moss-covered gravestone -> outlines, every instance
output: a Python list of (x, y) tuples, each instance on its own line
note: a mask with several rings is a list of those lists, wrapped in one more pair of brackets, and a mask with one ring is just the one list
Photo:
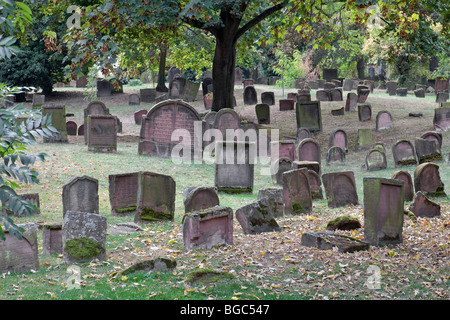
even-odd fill
[(364, 128), (362, 129), (358, 129), (358, 133), (355, 151), (366, 151), (372, 148), (373, 144), (374, 144), (373, 137), (372, 129), (368, 129)]
[(257, 104), (255, 107), (255, 112), (257, 117), (258, 123), (259, 124), (270, 124), (270, 105), (266, 103), (260, 103), (262, 104)]
[(137, 211), (138, 186), (139, 186), (139, 172), (134, 172), (130, 173), (109, 175), (108, 179), (109, 181), (109, 197), (111, 208), (111, 213), (113, 216), (117, 216), (134, 215)]
[(415, 192), (422, 191), (425, 195), (430, 196), (446, 196), (444, 189), (444, 185), (441, 179), (439, 171), (439, 165), (434, 163), (428, 162), (418, 165), (414, 172), (414, 186)]
[(163, 220), (174, 221), (176, 184), (171, 176), (150, 172), (139, 172), (139, 182), (137, 204), (137, 212), (135, 215), (134, 222), (139, 223), (150, 223), (156, 221), (165, 221)]
[(213, 207), (219, 205), (219, 198), (215, 189), (208, 187), (191, 187), (184, 190), (184, 198), (183, 202), (184, 202), (185, 213), (202, 210)]
[(373, 245), (398, 244), (403, 241), (402, 235), (404, 208), (404, 182), (401, 180), (378, 178), (366, 178), (363, 179), (364, 199), (364, 240)]
[(106, 250), (105, 246), (106, 242), (106, 234), (107, 228), (106, 217), (93, 213), (86, 213), (82, 212), (68, 211), (64, 217), (62, 227), (63, 253), (63, 259), (66, 264), (71, 264), (81, 262), (90, 261), (94, 259), (102, 260), (106, 259)]
[(353, 171), (344, 171), (342, 172), (334, 172), (326, 173), (322, 175), (322, 181), (324, 185), (327, 201), (329, 207), (340, 207), (350, 205), (358, 205), (358, 198), (355, 179)]
[(268, 206), (268, 210), (272, 215), (274, 218), (283, 217), (284, 205), (283, 192), (282, 188), (265, 188), (259, 190), (257, 200), (266, 199), (267, 201)]
[(322, 131), (322, 121), (321, 112), (320, 101), (298, 101), (295, 108), (296, 112), (296, 116), (297, 128), (305, 128), (312, 132), (318, 132)]
[(426, 163), (424, 162), (429, 162), (442, 161), (442, 157), (438, 141), (433, 140), (429, 140), (420, 138), (415, 138), (415, 149), (417, 157), (419, 164)]
[(52, 120), (51, 119), (51, 124), (58, 132), (53, 134), (51, 137), (47, 137), (42, 140), (46, 143), (60, 142), (64, 143), (68, 142), (67, 128), (66, 123), (66, 113), (65, 106), (61, 105), (46, 105), (42, 107), (42, 116), (51, 116)]
[(395, 167), (399, 167), (404, 166), (413, 165), (417, 164), (416, 155), (414, 147), (410, 141), (404, 139), (397, 141), (392, 147), (392, 152), (394, 160)]
[(312, 201), (311, 190), (309, 180), (308, 170), (304, 168), (302, 169), (297, 169), (284, 172), (282, 176), (283, 178), (283, 194), (285, 205), (284, 211), (284, 215), (296, 215), (305, 213), (309, 213), (312, 209)]
[(365, 160), (366, 169), (369, 171), (373, 171), (385, 169), (387, 168), (387, 163), (386, 156), (385, 152), (379, 149), (375, 149), (370, 150), (366, 155)]
[(263, 198), (240, 208), (235, 213), (236, 217), (242, 228), (245, 234), (256, 234), (260, 233), (267, 232), (281, 231), (281, 229), (271, 213), (267, 199)]
[(331, 250), (335, 248), (342, 253), (349, 253), (364, 250), (368, 250), (370, 246), (367, 242), (362, 241), (342, 235), (329, 232), (306, 232), (302, 234), (301, 240), (301, 244), (308, 247), (312, 247), (316, 248), (320, 250)]

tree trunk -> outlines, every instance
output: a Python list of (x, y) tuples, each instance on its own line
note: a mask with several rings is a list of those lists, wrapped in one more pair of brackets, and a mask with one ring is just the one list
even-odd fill
[(365, 67), (364, 57), (363, 59), (362, 57), (358, 59), (357, 63), (357, 67), (358, 79), (359, 79), (363, 80), (365, 77), (364, 71)]
[(160, 46), (160, 54), (159, 65), (158, 76), (158, 80), (156, 88), (156, 91), (161, 92), (168, 92), (168, 89), (165, 84), (165, 71), (166, 63), (167, 49), (165, 45), (164, 44)]

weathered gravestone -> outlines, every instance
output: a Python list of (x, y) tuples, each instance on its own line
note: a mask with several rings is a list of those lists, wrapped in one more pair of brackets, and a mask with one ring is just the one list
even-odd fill
[(209, 111), (203, 116), (204, 126), (204, 130), (213, 128), (215, 119), (217, 112), (213, 111)]
[(74, 136), (76, 136), (77, 135), (78, 127), (76, 123), (77, 122), (71, 121), (67, 121), (66, 123), (66, 127), (67, 135)]
[(390, 96), (396, 95), (397, 94), (397, 90), (398, 86), (397, 82), (393, 81), (389, 81), (385, 83), (387, 84), (386, 85), (387, 91)]
[(425, 195), (435, 197), (442, 196), (446, 196), (444, 189), (444, 185), (441, 179), (439, 171), (439, 165), (429, 162), (428, 163), (424, 163), (417, 166), (414, 173), (414, 188), (416, 192), (422, 191)]
[(143, 88), (145, 89), (140, 89), (140, 93), (139, 98), (140, 99), (138, 104), (140, 104), (140, 102), (151, 103), (151, 102), (155, 102), (157, 95), (157, 93), (156, 88)]
[(238, 84), (236, 85), (241, 85), (243, 80), (243, 73), (242, 69), (241, 69), (237, 67), (236, 69), (235, 67), (235, 85)]
[(436, 94), (436, 103), (445, 103), (449, 98), (449, 92), (447, 91), (437, 91)]
[(91, 115), (108, 115), (110, 114), (109, 110), (103, 102), (99, 101), (93, 101), (88, 104), (88, 105), (84, 110), (84, 127), (83, 125), (84, 131), (85, 142), (87, 145), (88, 137), (87, 132), (87, 128), (88, 116)]
[(414, 196), (414, 187), (413, 182), (411, 176), (408, 172), (403, 170), (401, 170), (394, 172), (390, 179), (395, 179), (404, 181), (404, 197), (405, 201), (412, 201)]
[(367, 170), (369, 171), (373, 171), (385, 169), (387, 168), (387, 164), (386, 155), (384, 151), (377, 149), (371, 149), (367, 154), (365, 158), (365, 165)]
[(309, 129), (305, 128), (298, 128), (296, 138), (297, 136), (296, 142), (297, 146), (303, 139), (309, 138), (311, 137), (311, 133), (310, 133)]
[(328, 149), (326, 156), (326, 161), (327, 165), (343, 165), (345, 161), (345, 152), (341, 147), (337, 146), (332, 146), (332, 147)]
[(359, 121), (363, 121), (362, 122), (366, 121), (370, 121), (372, 117), (372, 109), (370, 104), (358, 104), (358, 115)]
[(285, 111), (294, 110), (294, 105), (295, 107), (296, 100), (290, 99), (279, 99), (279, 111)]
[(424, 133), (423, 133), (420, 138), (427, 140), (436, 141), (440, 150), (442, 148), (443, 140), (442, 134), (441, 132), (433, 131), (428, 131)]
[(169, 91), (168, 95), (169, 99), (180, 99), (182, 96), (186, 82), (186, 80), (185, 78), (177, 77), (179, 78), (174, 78), (169, 84)]
[(130, 94), (129, 97), (128, 104), (131, 105), (140, 105), (140, 100), (141, 102), (140, 96), (137, 94)]
[(111, 96), (112, 90), (111, 85), (109, 80), (104, 79), (100, 79), (98, 80), (97, 81), (97, 97), (104, 97)]
[(144, 109), (142, 109), (135, 112), (134, 113), (134, 120), (136, 125), (141, 125), (142, 121), (142, 117), (146, 115), (148, 112), (148, 110)]
[(429, 199), (419, 190), (415, 195), (413, 201), (408, 209), (417, 217), (425, 217), (430, 218), (442, 215), (441, 214), (441, 209), (440, 205), (434, 202)]
[(321, 175), (321, 166), (319, 162), (315, 161), (293, 161), (292, 164), (291, 168), (294, 169), (300, 169), (305, 168), (309, 170), (312, 170)]
[(254, 142), (234, 141), (216, 141), (215, 154), (215, 186), (219, 192), (232, 193), (250, 193), (253, 191), (254, 175), (254, 167), (256, 152), (256, 146)]
[(107, 225), (106, 218), (98, 214), (72, 211), (68, 211), (65, 215), (63, 220), (62, 227), (63, 257), (65, 264), (73, 264), (81, 262), (91, 261), (95, 259), (102, 261), (106, 259), (106, 237)]
[[(241, 120), (237, 112), (230, 108), (223, 108), (216, 113), (214, 121), (213, 128), (221, 131), (223, 140), (228, 140), (237, 139), (236, 135), (235, 137), (236, 130), (241, 128)], [(229, 133), (227, 138), (227, 129), (233, 129), (228, 132), (234, 134), (231, 138)]]
[(287, 99), (290, 99), (296, 101), (297, 99), (297, 93), (293, 92), (289, 92), (287, 95)]
[(365, 103), (370, 93), (370, 89), (368, 88), (360, 88), (358, 91), (357, 98), (357, 102), (360, 103)]
[(316, 248), (320, 250), (332, 250), (337, 248), (338, 252), (343, 253), (350, 253), (363, 250), (368, 250), (370, 246), (367, 242), (361, 241), (356, 239), (352, 239), (346, 236), (335, 233), (327, 232), (306, 232), (302, 234), (301, 243), (303, 246), (312, 247)]
[(202, 92), (203, 96), (209, 93), (213, 93), (213, 79), (210, 77), (204, 77), (201, 86), (202, 88)]
[(448, 91), (449, 89), (449, 79), (444, 77), (437, 77), (435, 80), (435, 90), (436, 92), (441, 91)]
[[(146, 115), (142, 117), (140, 133), (140, 138), (138, 146), (138, 151), (140, 155), (144, 155), (158, 157), (167, 158), (171, 157), (173, 148), (177, 146), (183, 146), (183, 151), (187, 149), (191, 152), (190, 156), (197, 157), (196, 148), (201, 149), (202, 142), (197, 140), (202, 137), (196, 137), (194, 129), (196, 123), (201, 124), (201, 118), (197, 111), (190, 105), (180, 100), (166, 100), (153, 106)], [(189, 137), (180, 137), (181, 141), (172, 141), (172, 133), (177, 129), (182, 129), (189, 132)], [(183, 154), (183, 158), (190, 155)]]
[(377, 131), (384, 130), (392, 128), (393, 123), (393, 119), (391, 113), (387, 111), (381, 111), (377, 114), (376, 119), (376, 129)]
[(309, 213), (312, 209), (312, 203), (311, 190), (309, 180), (308, 170), (304, 168), (300, 169), (291, 170), (287, 171), (282, 174), (283, 182), (283, 194), (285, 206), (284, 209), (284, 215), (296, 215), (304, 213)]
[(344, 79), (343, 82), (343, 91), (351, 91), (353, 88), (353, 80), (351, 79)]
[(358, 133), (355, 151), (365, 151), (371, 149), (373, 145), (373, 138), (372, 129), (358, 129)]
[(312, 132), (320, 132), (322, 129), (322, 122), (320, 102), (318, 101), (301, 101), (296, 103), (296, 116), (297, 128), (305, 128)]
[(316, 100), (319, 101), (331, 101), (331, 91), (328, 89), (320, 89), (316, 91)]
[(408, 89), (406, 88), (397, 88), (396, 90), (396, 94), (397, 96), (406, 97), (408, 93)]
[(303, 90), (298, 90), (297, 97), (297, 102), (302, 101), (311, 101), (311, 95), (310, 90), (306, 89), (301, 89)]
[(78, 136), (84, 136), (84, 124), (81, 124), (78, 128)]
[(421, 98), (425, 98), (425, 90), (423, 88), (419, 88), (419, 89), (414, 90), (414, 93), (416, 97)]
[(271, 141), (271, 150), (275, 150), (273, 148), (275, 144), (278, 149), (279, 150), (278, 155), (274, 154), (271, 154), (271, 161), (275, 161), (279, 158), (288, 158), (293, 161), (295, 160), (295, 141), (291, 140), (281, 140), (279, 141)]
[(74, 177), (70, 179), (67, 183), (63, 185), (62, 191), (63, 209), (63, 216), (69, 211), (81, 212), (90, 213), (99, 213), (98, 181), (97, 179), (83, 175), (85, 176)]
[(216, 206), (201, 211), (193, 212), (184, 216), (183, 221), (183, 240), (185, 250), (191, 250), (199, 248), (210, 249), (216, 246), (227, 245), (233, 245), (233, 211), (231, 208), (222, 206)]
[(321, 161), (320, 145), (314, 140), (311, 138), (306, 138), (301, 141), (298, 146), (296, 151), (297, 159), (300, 161), (317, 161), (320, 165)]
[(358, 205), (358, 198), (355, 179), (353, 171), (344, 171), (342, 172), (338, 172), (326, 173), (322, 175), (322, 180), (325, 190), (328, 206), (332, 208), (337, 207), (341, 207), (349, 205)]
[(200, 86), (200, 82), (195, 82), (187, 80), (186, 79), (184, 86), (181, 96), (181, 97), (184, 101), (191, 102), (195, 101), (199, 91)]
[(419, 164), (427, 162), (442, 161), (442, 157), (438, 142), (434, 140), (428, 140), (420, 138), (416, 138), (415, 141), (415, 149), (417, 157)]
[(323, 194), (321, 185), (322, 185), (320, 176), (319, 175), (316, 171), (308, 169), (308, 176), (310, 185), (311, 195), (312, 200), (321, 199), (323, 199)]
[(0, 273), (17, 272), (21, 272), (39, 269), (38, 248), (38, 242), (36, 228), (24, 224), (17, 226), (22, 227), (26, 230), (22, 234), (22, 239), (19, 240), (16, 236), (12, 234), (7, 230), (4, 231), (4, 240), (0, 240)]
[(266, 91), (261, 93), (261, 102), (262, 104), (266, 104), (270, 106), (271, 105), (275, 105), (275, 101), (274, 92), (270, 92)]
[(357, 96), (355, 93), (351, 92), (350, 92), (348, 93), (347, 94), (346, 104), (345, 107), (345, 111), (350, 112), (355, 112), (357, 108)]
[(210, 110), (212, 108), (213, 100), (213, 93), (209, 92), (203, 96), (203, 101), (205, 109)]
[(51, 137), (46, 137), (43, 139), (44, 143), (60, 142), (64, 143), (68, 142), (67, 130), (66, 123), (66, 115), (65, 106), (59, 105), (46, 105), (42, 107), (42, 116), (52, 116), (51, 124), (58, 132), (53, 134)]
[[(32, 108), (35, 109), (40, 109), (45, 103), (45, 95), (41, 94), (34, 93), (33, 95), (32, 104)], [(17, 98), (16, 101), (17, 103)]]
[(284, 209), (283, 188), (265, 188), (259, 190), (258, 193), (257, 200), (265, 199), (267, 202), (267, 211), (275, 218), (282, 217), (283, 215)]
[(256, 234), (260, 233), (267, 232), (281, 231), (281, 229), (276, 221), (274, 217), (269, 210), (268, 202), (266, 199), (262, 199), (253, 202), (240, 208), (235, 212), (236, 218), (241, 226), (243, 230), (244, 234)]
[(416, 155), (414, 147), (410, 141), (404, 139), (397, 141), (392, 147), (392, 152), (394, 160), (395, 167), (397, 167), (409, 165), (413, 165), (417, 164)]
[(243, 95), (244, 104), (249, 105), (254, 105), (258, 103), (257, 98), (257, 93), (253, 85), (247, 85), (244, 90)]
[(95, 152), (101, 152), (112, 153), (117, 152), (117, 117), (110, 115), (88, 115), (87, 128), (88, 150)]
[(282, 185), (283, 184), (282, 175), (284, 172), (291, 170), (293, 161), (289, 158), (279, 158), (278, 161), (272, 164), (271, 169), (272, 180), (278, 185)]
[(178, 68), (174, 66), (173, 66), (169, 69), (168, 74), (168, 83), (170, 84), (175, 78), (183, 76), (182, 75), (182, 71)]
[(330, 133), (329, 140), (329, 146), (330, 148), (334, 146), (336, 146), (342, 148), (342, 150), (347, 151), (348, 149), (348, 141), (346, 132), (342, 129), (335, 129)]
[(364, 239), (372, 245), (398, 244), (403, 241), (402, 233), (404, 209), (404, 181), (398, 180), (379, 178), (363, 178), (364, 200)]
[[(307, 83), (308, 87), (309, 87), (314, 90), (318, 89), (319, 88), (319, 84), (318, 81), (310, 80), (312, 81), (308, 81)], [(323, 89), (323, 86), (322, 87)]]
[(334, 79), (337, 79), (338, 77), (338, 70), (336, 69), (323, 69), (323, 74), (322, 78), (329, 82), (330, 82)]
[(270, 108), (269, 104), (263, 103), (259, 104), (258, 103), (255, 107), (256, 117), (257, 115), (258, 124), (270, 124)]
[(327, 90), (335, 88), (336, 86), (334, 82), (325, 82), (323, 86), (323, 88)]
[(114, 174), (108, 176), (109, 186), (109, 198), (111, 209), (111, 215), (115, 216), (119, 216), (134, 215), (137, 211), (137, 200), (139, 184), (139, 172), (131, 172), (133, 173)]
[(205, 209), (213, 207), (218, 206), (220, 201), (216, 191), (214, 188), (206, 187), (189, 187), (184, 190), (184, 197), (183, 201), (185, 210), (185, 213), (204, 210)]
[(174, 221), (176, 184), (171, 176), (151, 172), (147, 172), (139, 172), (139, 177), (137, 205), (137, 212), (134, 218), (134, 223), (148, 223), (160, 221)]
[(450, 129), (450, 107), (442, 107), (440, 108), (436, 108), (434, 113), (433, 124), (436, 129), (436, 130), (440, 130), (445, 131), (449, 129)]
[(45, 224), (42, 229), (43, 231), (42, 235), (43, 247), (43, 254), (55, 254), (53, 253), (61, 254), (63, 253), (62, 230), (62, 223), (57, 223), (55, 224)]

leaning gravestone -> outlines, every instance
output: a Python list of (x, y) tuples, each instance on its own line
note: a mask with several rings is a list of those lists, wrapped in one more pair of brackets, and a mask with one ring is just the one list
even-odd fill
[[(195, 123), (201, 123), (201, 118), (196, 109), (184, 102), (179, 100), (166, 100), (153, 106), (147, 114), (142, 117), (140, 133), (140, 138), (138, 146), (138, 151), (140, 155), (144, 155), (158, 157), (167, 158), (171, 157), (173, 148), (180, 144), (191, 151), (191, 155), (196, 156), (195, 150), (198, 143), (201, 150), (201, 140), (199, 143), (195, 134)], [(189, 131), (191, 139), (183, 139), (183, 141), (172, 141), (171, 136), (176, 129), (183, 129)]]
[(87, 123), (88, 151), (98, 152), (113, 153), (117, 152), (117, 117), (110, 115), (90, 115), (89, 114)]
[(433, 123), (434, 127), (438, 130), (446, 131), (446, 130), (450, 129), (450, 107), (443, 107), (439, 108), (436, 108), (434, 114)]
[(190, 188), (186, 188), (184, 192), (184, 198), (183, 202), (184, 202), (185, 213), (204, 210), (205, 209), (213, 207), (218, 206), (220, 201), (216, 191), (214, 188), (206, 187), (192, 187)]
[(372, 245), (398, 244), (403, 241), (402, 235), (404, 208), (404, 181), (398, 180), (379, 178), (363, 178), (364, 196), (364, 239)]
[(176, 184), (171, 176), (150, 172), (139, 172), (137, 200), (137, 211), (134, 218), (134, 223), (150, 223), (160, 221), (174, 221)]
[(394, 144), (392, 148), (392, 152), (394, 160), (395, 167), (398, 167), (408, 165), (413, 165), (417, 164), (416, 156), (414, 147), (410, 141), (403, 139), (398, 141)]
[(81, 212), (90, 213), (99, 213), (98, 181), (97, 179), (83, 175), (85, 176), (75, 177), (71, 179), (65, 184), (64, 184), (62, 189), (63, 211), (63, 216), (69, 211)]
[(332, 208), (358, 204), (358, 198), (354, 173), (350, 171), (345, 171), (341, 172), (337, 172), (327, 173), (322, 175), (322, 181), (324, 185), (328, 206)]
[(258, 104), (255, 106), (255, 110), (258, 121), (258, 124), (270, 124), (270, 107), (268, 104), (264, 103), (260, 104)]
[(425, 98), (425, 90), (423, 88), (419, 88), (419, 89), (414, 90), (414, 93), (416, 97), (421, 98)]
[(414, 188), (416, 192), (422, 191), (425, 195), (435, 197), (442, 196), (446, 196), (446, 193), (444, 191), (444, 185), (441, 179), (439, 171), (439, 167), (436, 163), (427, 162), (429, 163), (424, 163), (417, 166), (414, 173)]
[(442, 161), (442, 157), (439, 146), (438, 142), (434, 140), (428, 140), (420, 138), (415, 138), (415, 149), (417, 157), (419, 164), (426, 163), (424, 162), (429, 162)]
[(411, 176), (408, 172), (403, 170), (401, 170), (394, 172), (390, 179), (395, 179), (404, 181), (404, 192), (405, 196), (404, 197), (405, 201), (412, 201), (414, 196), (414, 187), (413, 182)]
[(284, 208), (284, 215), (296, 215), (304, 213), (309, 213), (312, 209), (312, 203), (311, 190), (309, 180), (308, 170), (304, 168), (302, 169), (296, 169), (287, 171), (282, 174), (283, 184), (283, 197), (285, 205)]
[(367, 170), (369, 171), (373, 171), (385, 169), (387, 168), (387, 164), (386, 155), (384, 151), (377, 149), (371, 149), (367, 154), (365, 158), (365, 165)]
[(297, 128), (305, 128), (312, 132), (318, 132), (322, 131), (322, 122), (320, 102), (318, 101), (300, 101), (296, 103), (296, 116)]
[(53, 134), (51, 137), (47, 137), (42, 140), (46, 143), (59, 142), (65, 143), (68, 142), (67, 130), (66, 121), (66, 113), (65, 106), (55, 105), (46, 105), (42, 107), (42, 116), (52, 116), (51, 124), (58, 132)]
[(257, 200), (265, 199), (267, 202), (267, 209), (274, 218), (282, 217), (284, 209), (283, 190), (282, 188), (265, 188), (259, 190), (258, 193)]
[(272, 180), (278, 185), (282, 185), (283, 184), (282, 175), (284, 172), (291, 170), (292, 166), (292, 160), (289, 158), (279, 158), (278, 161), (272, 164), (271, 169)]
[(254, 160), (256, 155), (255, 144), (254, 142), (235, 141), (216, 141), (215, 154), (215, 175), (214, 179), (216, 188), (219, 192), (232, 193), (250, 193), (253, 191), (254, 175)]
[(107, 224), (106, 219), (107, 218), (95, 213), (88, 213), (72, 211), (68, 211), (64, 217), (62, 228), (63, 256), (64, 262), (67, 264), (73, 264), (81, 262), (91, 261), (95, 259), (102, 261), (106, 259), (106, 238)]
[(200, 82), (195, 82), (187, 80), (186, 79), (185, 83), (181, 96), (181, 97), (184, 101), (191, 102), (195, 101), (199, 91), (200, 86)]
[(420, 191), (418, 191), (415, 196), (409, 208), (409, 212), (410, 211), (417, 217), (425, 217), (430, 218), (442, 215), (441, 214), (441, 209), (440, 205), (434, 202), (429, 199)]
[(35, 228), (24, 228), (25, 231), (22, 235), (22, 239), (20, 240), (14, 235), (7, 231), (4, 232), (4, 240), (0, 240), (0, 273), (17, 272), (21, 272), (39, 269), (38, 248), (38, 241)]
[(233, 245), (233, 211), (231, 208), (222, 206), (216, 206), (200, 211), (196, 211), (184, 216), (183, 221), (183, 241), (185, 250), (193, 250), (199, 248), (210, 249), (216, 246), (227, 245)]
[(247, 85), (244, 90), (243, 95), (244, 104), (249, 105), (254, 105), (258, 103), (257, 98), (257, 93), (253, 85)]
[(271, 105), (275, 105), (275, 101), (274, 92), (262, 92), (261, 95), (261, 102), (262, 104), (266, 104), (270, 106)]
[(360, 103), (365, 103), (370, 93), (370, 89), (366, 88), (360, 88), (357, 95), (357, 102)]
[(134, 215), (137, 211), (137, 199), (139, 180), (139, 172), (131, 172), (133, 173), (114, 174), (108, 176), (109, 186), (109, 198), (111, 209), (111, 215), (116, 216)]
[(270, 212), (268, 202), (266, 199), (262, 199), (253, 202), (240, 208), (235, 212), (236, 218), (241, 226), (243, 230), (244, 234), (257, 234), (265, 232), (270, 232), (281, 231), (281, 229), (273, 216)]
[(357, 96), (355, 93), (351, 92), (350, 91), (347, 95), (346, 103), (345, 107), (345, 111), (348, 112), (355, 112), (357, 108)]
[(393, 120), (391, 113), (387, 111), (381, 111), (377, 114), (376, 119), (376, 129), (377, 131), (384, 130), (392, 128)]

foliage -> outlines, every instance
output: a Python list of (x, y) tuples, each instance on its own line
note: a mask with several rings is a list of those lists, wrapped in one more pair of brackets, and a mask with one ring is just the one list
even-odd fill
[[(46, 154), (40, 153), (33, 155), (27, 154), (27, 146), (36, 143), (38, 139), (50, 136), (57, 132), (51, 125), (51, 117), (42, 117), (38, 111), (34, 110), (26, 110), (21, 105), (17, 105), (0, 110), (0, 156), (2, 160), (0, 164), (0, 195), (1, 207), (0, 220), (3, 224), (3, 229), (0, 222), (0, 239), (4, 240), (4, 230), (8, 231), (19, 238), (21, 237), (21, 231), (7, 215), (5, 209), (19, 215), (30, 214), (35, 208), (34, 204), (28, 202), (22, 199), (15, 191), (19, 186), (18, 182), (29, 184), (34, 184), (39, 183), (38, 174), (33, 168), (36, 161), (45, 159)], [(3, 101), (7, 94), (18, 91), (18, 88), (10, 88), (0, 83), (0, 97)]]
[(439, 57), (439, 66), (433, 71), (432, 76), (432, 77), (437, 78), (435, 77), (440, 77), (444, 79), (449, 79), (450, 77), (450, 56), (447, 54), (443, 53), (439, 53), (437, 56)]
[(295, 50), (292, 57), (287, 56), (283, 51), (277, 50), (275, 53), (276, 59), (276, 63), (273, 67), (273, 71), (278, 75), (283, 78), (277, 81), (277, 86), (281, 86), (289, 88), (294, 88), (296, 79), (299, 78), (305, 77), (305, 71), (302, 67), (302, 63), (303, 58), (301, 52)]

